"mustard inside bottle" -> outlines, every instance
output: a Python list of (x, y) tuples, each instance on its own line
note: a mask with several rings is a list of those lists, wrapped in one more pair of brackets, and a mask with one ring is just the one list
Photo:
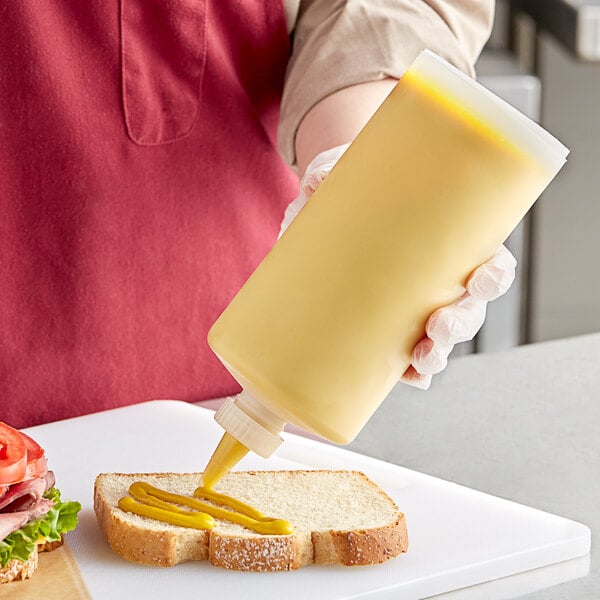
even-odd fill
[(217, 319), (208, 334), (208, 344), (243, 389), (282, 420), (335, 443), (346, 444), (352, 441), (409, 367), (413, 349), (425, 333), (425, 325), (432, 312), (462, 297), (469, 274), (492, 256), (563, 164), (566, 149), (531, 121), (519, 115), (485, 89), (429, 53), (423, 53), (409, 69), (311, 197), (302, 210)]

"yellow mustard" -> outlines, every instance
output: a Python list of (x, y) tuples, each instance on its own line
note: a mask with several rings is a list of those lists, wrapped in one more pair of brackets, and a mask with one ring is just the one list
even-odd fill
[[(265, 516), (253, 507), (227, 495), (217, 493), (205, 487), (197, 487), (192, 497), (167, 492), (144, 482), (134, 482), (129, 489), (130, 497), (120, 498), (118, 505), (121, 510), (175, 525), (197, 529), (212, 529), (215, 525), (215, 518), (239, 524), (260, 534), (275, 535), (287, 535), (294, 532), (293, 526), (288, 521)], [(208, 504), (196, 498), (208, 499), (216, 504)], [(218, 504), (228, 507), (230, 510), (214, 505)], [(181, 506), (187, 507), (194, 510), (184, 510)]]
[(210, 490), (225, 475), (248, 453), (249, 449), (240, 442), (233, 436), (226, 432), (220, 441), (203, 473), (202, 480), (203, 487)]

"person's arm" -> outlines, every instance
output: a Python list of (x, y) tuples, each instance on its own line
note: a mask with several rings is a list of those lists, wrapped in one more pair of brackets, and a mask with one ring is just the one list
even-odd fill
[(387, 78), (383, 80), (368, 82), (344, 88), (328, 96), (318, 103), (308, 112), (299, 125), (295, 142), (298, 173), (302, 176), (311, 160), (320, 153), (334, 147), (350, 143), (364, 126), (396, 84), (397, 79)]
[(279, 147), (286, 161), (303, 171), (309, 161), (320, 151), (352, 140), (422, 49), (429, 48), (469, 75), (474, 75), (474, 64), (491, 30), (494, 8), (494, 0), (301, 0), (292, 34), (293, 46), (284, 88), (279, 129)]

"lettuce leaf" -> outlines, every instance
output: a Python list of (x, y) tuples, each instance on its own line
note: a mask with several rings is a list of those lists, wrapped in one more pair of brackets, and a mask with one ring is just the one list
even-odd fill
[(60, 496), (60, 491), (54, 487), (44, 492), (44, 497), (55, 503), (48, 513), (28, 523), (20, 529), (12, 533), (0, 542), (0, 567), (4, 568), (11, 559), (26, 561), (34, 549), (36, 543), (42, 538), (50, 542), (60, 540), (61, 534), (74, 529), (77, 524), (77, 514), (81, 509), (80, 503), (70, 501), (62, 502)]

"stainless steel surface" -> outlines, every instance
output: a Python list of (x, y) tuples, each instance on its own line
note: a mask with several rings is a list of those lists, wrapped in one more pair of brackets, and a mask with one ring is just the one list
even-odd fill
[[(524, 346), (505, 352), (467, 356), (453, 361), (444, 373), (435, 377), (432, 389), (424, 392), (399, 384), (350, 446), (353, 450), (579, 521), (592, 528), (592, 549), (589, 575), (526, 595), (530, 600), (596, 599), (600, 597), (600, 558), (596, 536), (600, 530), (600, 333), (580, 337)], [(469, 598), (515, 597), (510, 595), (495, 595), (488, 586), (479, 592), (475, 587), (451, 595), (452, 599)], [(550, 572), (538, 575), (548, 585), (555, 583)]]
[(555, 37), (571, 52), (579, 59), (590, 61), (600, 61), (600, 0), (522, 0), (514, 3), (533, 17), (538, 25), (549, 32)]

